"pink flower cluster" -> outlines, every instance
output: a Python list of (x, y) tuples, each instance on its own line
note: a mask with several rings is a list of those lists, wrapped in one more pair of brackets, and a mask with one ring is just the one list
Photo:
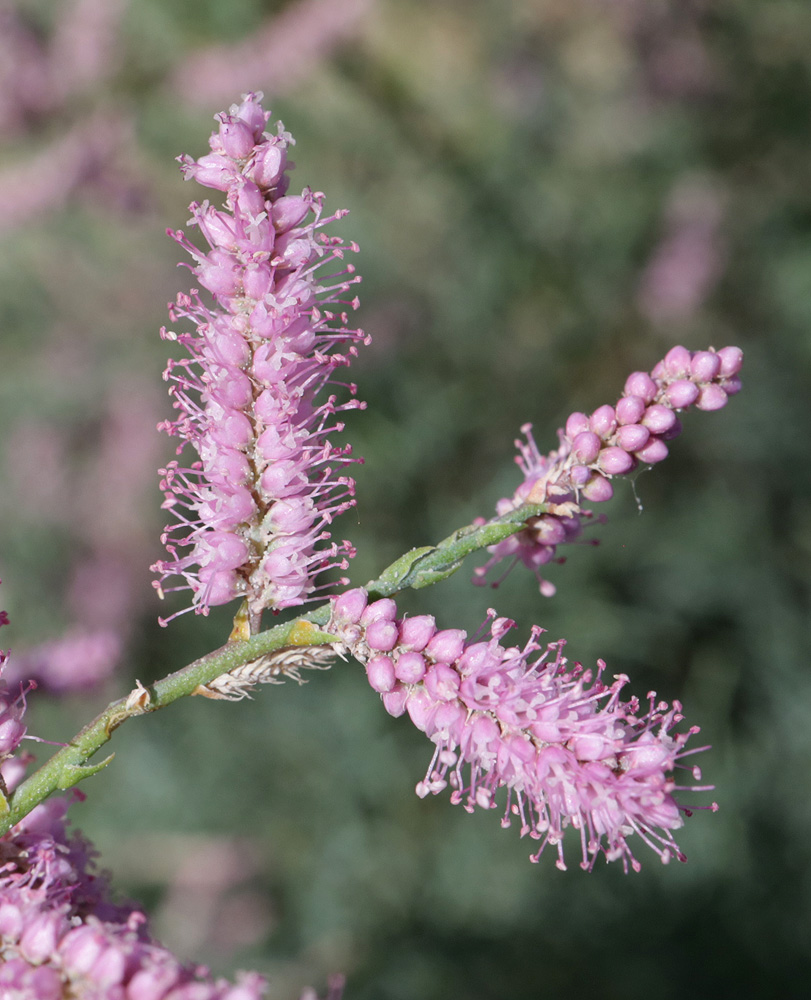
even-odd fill
[[(38, 806), (0, 840), (0, 997), (24, 1000), (62, 1000), (66, 997), (81, 997), (85, 1000), (258, 1000), (265, 995), (265, 981), (255, 973), (241, 976), (236, 985), (208, 978), (206, 968), (183, 964), (149, 936), (144, 915), (130, 906), (119, 906), (110, 901), (107, 879), (94, 871), (94, 853), (82, 836), (67, 834), (65, 818), (69, 800), (54, 797)], [(15, 697), (0, 679), (0, 790), (5, 795), (23, 778), (26, 766), (25, 757), (13, 756), (26, 732), (22, 718), (25, 707), (23, 695)], [(7, 624), (6, 612), (0, 612), (0, 625)], [(0, 671), (9, 658), (0, 653)]]
[(626, 381), (623, 395), (616, 405), (602, 405), (590, 415), (580, 412), (571, 413), (560, 433), (560, 447), (545, 457), (540, 454), (528, 424), (521, 428), (527, 440), (515, 442), (520, 455), (515, 459), (525, 478), (512, 497), (500, 500), (496, 508), (499, 517), (527, 503), (550, 504), (549, 512), (528, 520), (526, 528), (488, 549), (492, 557), (474, 572), (474, 583), (483, 585), (491, 568), (509, 558), (508, 573), (519, 560), (535, 572), (544, 596), (555, 594), (555, 586), (540, 575), (540, 567), (553, 560), (559, 545), (574, 541), (581, 533), (583, 519), (592, 518), (592, 512), (581, 507), (582, 501), (603, 502), (613, 496), (612, 477), (631, 473), (642, 464), (652, 466), (668, 456), (668, 442), (680, 434), (683, 426), (676, 413), (692, 406), (705, 411), (719, 410), (742, 387), (738, 376), (742, 363), (742, 351), (736, 347), (694, 352), (677, 345), (649, 372), (633, 372)]
[(666, 862), (673, 856), (685, 860), (671, 833), (682, 825), (683, 808), (673, 798), (678, 786), (672, 772), (689, 752), (684, 746), (697, 727), (678, 734), (671, 731), (682, 720), (681, 705), (657, 702), (652, 692), (643, 711), (635, 698), (623, 702), (619, 696), (628, 679), (622, 674), (606, 685), (601, 679), (605, 664), (600, 660), (596, 678), (576, 664), (570, 669), (561, 653), (563, 642), (539, 645), (540, 628), (535, 628), (524, 648), (502, 646), (501, 640), (515, 623), (490, 611), (490, 637), (469, 641), (464, 630), (438, 630), (433, 616), (397, 619), (394, 600), (381, 599), (369, 604), (367, 592), (357, 588), (333, 600), (329, 631), (338, 637), (335, 649), (349, 652), (365, 665), (371, 687), (380, 693), (385, 708), (395, 718), (407, 712), (413, 723), (437, 745), (425, 777), (417, 786), (418, 795), (436, 794), (451, 785), (451, 800), (469, 810), (499, 808), (493, 798), (501, 786), (508, 788), (501, 825), (509, 826), (514, 815), (519, 818), (521, 834), (540, 841), (534, 862), (548, 845), (558, 852), (557, 867), (565, 869), (562, 841), (567, 828), (574, 828), (581, 842), (581, 867), (591, 870), (599, 853), (637, 871), (640, 866), (627, 841), (634, 832)]
[(335, 414), (362, 405), (352, 398), (339, 404), (333, 394), (316, 404), (316, 395), (337, 368), (348, 365), (366, 335), (350, 327), (346, 308), (357, 308), (357, 299), (343, 298), (358, 279), (350, 263), (324, 275), (324, 269), (358, 247), (321, 233), (322, 227), (347, 213), (322, 217), (323, 194), (306, 189), (299, 195), (288, 195), (287, 152), (293, 140), (278, 122), (275, 135), (264, 131), (269, 117), (260, 104), (261, 95), (252, 94), (218, 117), (219, 129), (210, 137), (211, 152), (196, 161), (182, 156), (184, 175), (225, 194), (225, 208), (193, 203), (191, 223), (197, 226), (211, 249), (203, 253), (180, 232), (171, 234), (196, 260), (192, 272), (217, 303), (211, 310), (195, 292), (180, 296), (170, 310), (171, 319), (192, 320), (196, 333), (161, 331), (165, 339), (178, 339), (192, 357), (170, 363), (166, 372), (178, 417), (161, 425), (166, 432), (191, 445), (199, 458), (185, 467), (175, 461), (162, 471), (165, 504), (178, 518), (163, 536), (170, 556), (153, 567), (160, 575), (159, 594), (167, 577), (181, 577), (180, 589), (191, 588), (197, 613), (244, 595), (253, 614), (300, 604), (314, 591), (314, 576), (333, 565), (344, 568), (353, 551), (349, 542), (329, 543), (331, 520), (353, 504), (354, 480), (335, 472), (351, 461), (350, 448), (331, 445), (328, 434), (344, 429)]
[(68, 996), (96, 1000), (257, 1000), (265, 995), (265, 981), (255, 973), (240, 976), (235, 986), (222, 979), (210, 980), (204, 967), (185, 965), (149, 937), (144, 914), (130, 907), (113, 905), (109, 900), (106, 880), (93, 872), (93, 852), (80, 836), (67, 836), (64, 817), (68, 805), (66, 799), (52, 799), (38, 806), (0, 844), (0, 995), (28, 1000), (60, 1000)]

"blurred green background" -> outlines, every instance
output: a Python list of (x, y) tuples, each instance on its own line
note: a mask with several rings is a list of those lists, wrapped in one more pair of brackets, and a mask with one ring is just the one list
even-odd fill
[(568, 640), (570, 657), (631, 674), (633, 691), (680, 699), (712, 750), (701, 757), (721, 812), (695, 814), (679, 838), (691, 861), (664, 867), (641, 847), (642, 873), (625, 877), (617, 866), (561, 873), (493, 819), (412, 794), (431, 754), (423, 735), (386, 715), (356, 664), (342, 664), (303, 687), (270, 688), (237, 706), (193, 700), (116, 733), (114, 765), (84, 786), (89, 799), (72, 810), (124, 892), (145, 901), (165, 942), (222, 973), (257, 967), (281, 1000), (339, 970), (348, 974), (347, 1000), (564, 998), (594, 989), (601, 998), (805, 996), (811, 968), (811, 676), (807, 663), (811, 318), (811, 6), (801, 0), (288, 0), (4, 0), (0, 5), (0, 577), (12, 624), (1, 640), (19, 651), (72, 627), (115, 628), (126, 645), (122, 664), (107, 685), (69, 698), (30, 697), (33, 733), (63, 741), (111, 698), (173, 670), (226, 639), (232, 607), (160, 630), (148, 567), (161, 553), (157, 468), (172, 452), (153, 426), (170, 413), (162, 382), (165, 303), (190, 281), (163, 229), (185, 225), (188, 201), (203, 195), (181, 180), (173, 156), (204, 153), (213, 114), (255, 88), (297, 138), (293, 189), (309, 184), (352, 212), (340, 231), (361, 244), (361, 323), (375, 339), (352, 370), (369, 410), (352, 416), (348, 436), (367, 463), (357, 471), (359, 505), (337, 529), (358, 546), (352, 580), (364, 582), (408, 547), (441, 538), (514, 491), (513, 438), (529, 420), (544, 451), (569, 412), (616, 400), (628, 371), (649, 368), (674, 344), (745, 348), (744, 392), (719, 414), (691, 413), (667, 463), (618, 487), (599, 548), (574, 547), (549, 574), (559, 593), (544, 600), (530, 574), (516, 571), (497, 592), (470, 587), (472, 564), (438, 587), (402, 598), (402, 610), (434, 613), (443, 625), (476, 630), (490, 604), (517, 620), (523, 637), (534, 621)]

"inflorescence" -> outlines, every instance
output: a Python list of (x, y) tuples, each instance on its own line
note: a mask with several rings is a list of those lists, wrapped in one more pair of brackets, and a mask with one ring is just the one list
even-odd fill
[[(635, 697), (623, 702), (620, 695), (629, 678), (618, 674), (610, 684), (601, 680), (606, 665), (599, 660), (596, 676), (576, 663), (570, 667), (562, 654), (563, 642), (540, 644), (541, 629), (536, 626), (524, 648), (504, 646), (501, 641), (515, 623), (489, 612), (489, 637), (469, 639), (462, 629), (438, 629), (432, 615), (398, 618), (395, 601), (385, 598), (369, 603), (366, 591), (356, 588), (333, 600), (329, 631), (339, 637), (335, 650), (349, 652), (365, 666), (370, 685), (380, 694), (385, 708), (394, 718), (405, 714), (436, 746), (425, 776), (415, 789), (421, 797), (451, 788), (451, 802), (462, 804), (466, 810), (499, 808), (495, 793), (506, 787), (506, 802), (500, 806), (505, 828), (517, 816), (521, 833), (540, 842), (530, 860), (537, 861), (547, 845), (557, 853), (557, 867), (565, 869), (562, 838), (569, 827), (580, 837), (581, 867), (590, 870), (601, 852), (609, 862), (620, 858), (625, 869), (641, 867), (627, 839), (635, 833), (665, 861), (685, 858), (672, 836), (687, 810), (674, 799), (677, 791), (707, 789), (677, 784), (674, 770), (686, 767), (680, 761), (699, 750), (684, 748), (699, 727), (673, 732), (682, 719), (680, 703), (666, 704), (651, 691), (643, 708)], [(699, 769), (687, 767), (687, 773), (700, 780)]]
[[(198, 457), (187, 466), (173, 460), (162, 472), (165, 504), (177, 518), (163, 537), (170, 557), (155, 564), (158, 592), (191, 588), (194, 611), (206, 614), (209, 608), (245, 596), (254, 622), (264, 608), (279, 609), (300, 604), (316, 590), (315, 577), (329, 567), (345, 568), (353, 550), (350, 542), (329, 542), (333, 518), (353, 505), (354, 481), (339, 472), (352, 460), (349, 446), (333, 446), (328, 435), (344, 429), (336, 414), (364, 405), (355, 400), (355, 385), (345, 386), (350, 398), (342, 403), (332, 394), (318, 402), (315, 398), (337, 369), (348, 365), (366, 336), (349, 325), (348, 310), (357, 308), (357, 298), (346, 298), (360, 279), (343, 257), (358, 246), (324, 234), (323, 227), (347, 214), (322, 215), (324, 195), (306, 188), (299, 194), (288, 194), (288, 148), (295, 142), (279, 121), (274, 134), (264, 131), (270, 114), (262, 109), (260, 94), (251, 94), (218, 117), (219, 127), (210, 138), (211, 152), (197, 160), (180, 157), (185, 177), (225, 193), (224, 210), (205, 202), (191, 204), (192, 219), (211, 248), (203, 253), (179, 231), (170, 234), (197, 262), (190, 270), (214, 299), (214, 309), (205, 304), (196, 290), (180, 296), (170, 310), (172, 320), (192, 320), (195, 333), (162, 330), (163, 337), (183, 344), (191, 358), (170, 361), (165, 374), (178, 416), (160, 427), (181, 440), (178, 455), (189, 444)], [(179, 576), (181, 584), (164, 588), (165, 579)]]
[(507, 560), (507, 570), (492, 585), (496, 586), (519, 561), (535, 572), (542, 595), (552, 596), (557, 588), (540, 574), (540, 567), (555, 559), (558, 546), (579, 539), (584, 522), (594, 515), (581, 504), (609, 500), (613, 494), (611, 479), (660, 462), (668, 456), (668, 442), (681, 434), (682, 425), (677, 413), (692, 406), (705, 411), (719, 410), (742, 387), (738, 376), (742, 363), (742, 351), (737, 347), (694, 352), (677, 345), (649, 372), (633, 372), (626, 380), (623, 395), (615, 406), (602, 405), (590, 415), (580, 412), (572, 413), (559, 433), (560, 447), (546, 456), (540, 454), (528, 423), (521, 428), (527, 441), (515, 441), (519, 454), (516, 460), (524, 479), (512, 497), (499, 500), (496, 510), (499, 517), (527, 503), (548, 503), (551, 510), (528, 521), (526, 528), (489, 548), (492, 557), (474, 572), (474, 583), (484, 585), (491, 569)]

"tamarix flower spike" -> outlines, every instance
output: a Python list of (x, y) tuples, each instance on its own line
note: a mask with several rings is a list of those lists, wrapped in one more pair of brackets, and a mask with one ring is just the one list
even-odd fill
[[(294, 141), (279, 122), (274, 134), (264, 131), (270, 114), (262, 109), (261, 94), (250, 94), (218, 118), (220, 128), (210, 136), (211, 152), (197, 160), (181, 156), (184, 176), (225, 193), (225, 207), (193, 203), (190, 223), (198, 227), (211, 249), (201, 251), (180, 230), (169, 234), (194, 257), (192, 272), (215, 301), (211, 308), (194, 289), (169, 307), (172, 321), (191, 320), (195, 332), (162, 331), (162, 337), (182, 343), (191, 357), (170, 362), (165, 374), (178, 416), (159, 426), (180, 439), (179, 456), (189, 444), (197, 456), (189, 463), (171, 462), (161, 471), (165, 505), (176, 518), (162, 537), (170, 557), (155, 564), (157, 592), (192, 589), (192, 607), (198, 614), (239, 597), (246, 598), (251, 621), (257, 623), (262, 611), (299, 605), (316, 590), (315, 577), (327, 568), (344, 568), (354, 552), (349, 542), (331, 541), (332, 519), (353, 505), (354, 481), (342, 471), (353, 459), (349, 445), (334, 445), (329, 436), (344, 429), (338, 414), (362, 406), (350, 384), (348, 401), (333, 395), (315, 399), (338, 367), (347, 366), (367, 336), (350, 326), (348, 313), (359, 305), (351, 290), (360, 279), (343, 257), (358, 247), (321, 231), (346, 212), (323, 217), (323, 194), (305, 188), (300, 195), (288, 194), (287, 151)], [(171, 577), (180, 581), (173, 587), (163, 585)]]
[[(489, 548), (491, 559), (475, 570), (473, 583), (484, 584), (490, 569), (506, 560), (510, 560), (501, 580), (520, 561), (535, 572), (543, 596), (554, 595), (556, 587), (540, 575), (540, 567), (555, 559), (558, 546), (576, 540), (582, 532), (583, 521), (593, 516), (582, 502), (604, 502), (613, 496), (612, 478), (661, 461), (668, 456), (668, 442), (680, 434), (683, 427), (677, 413), (692, 406), (705, 411), (719, 410), (742, 387), (738, 374), (742, 365), (742, 350), (733, 346), (694, 352), (677, 345), (649, 372), (633, 372), (626, 380), (623, 394), (615, 406), (602, 405), (589, 415), (579, 412), (572, 413), (559, 433), (560, 447), (546, 456), (540, 453), (528, 423), (520, 429), (527, 439), (515, 441), (519, 454), (516, 461), (524, 477), (513, 497), (500, 500), (495, 508), (499, 517), (527, 503), (548, 503), (549, 511), (528, 521), (525, 529)], [(482, 517), (473, 523), (485, 524)]]
[[(599, 660), (596, 676), (576, 663), (570, 667), (562, 654), (563, 642), (541, 645), (537, 626), (523, 648), (504, 646), (501, 641), (515, 623), (489, 612), (489, 636), (469, 638), (461, 629), (438, 630), (432, 615), (398, 619), (391, 598), (368, 603), (367, 592), (358, 588), (333, 599), (329, 631), (339, 637), (335, 650), (348, 651), (365, 666), (370, 685), (380, 693), (385, 710), (395, 717), (405, 714), (435, 745), (433, 757), (415, 791), (422, 797), (451, 788), (451, 800), (468, 810), (501, 808), (503, 827), (517, 820), (521, 833), (539, 842), (531, 860), (537, 861), (548, 846), (557, 856), (557, 868), (565, 869), (563, 838), (569, 828), (580, 841), (581, 867), (590, 871), (600, 854), (638, 871), (640, 865), (628, 840), (635, 834), (667, 863), (671, 858), (685, 859), (673, 836), (688, 810), (673, 797), (679, 790), (706, 791), (707, 787), (678, 785), (674, 773), (683, 758), (699, 751), (684, 747), (697, 728), (673, 732), (682, 719), (680, 704), (660, 702), (651, 691), (643, 708), (635, 697), (623, 702), (619, 695), (629, 679), (621, 674), (604, 683), (605, 664)], [(495, 795), (505, 787), (507, 800), (498, 805)], [(697, 768), (686, 768), (697, 781), (701, 777)]]

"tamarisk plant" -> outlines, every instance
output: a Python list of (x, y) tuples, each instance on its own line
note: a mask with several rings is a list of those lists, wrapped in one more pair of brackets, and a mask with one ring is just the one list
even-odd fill
[[(680, 703), (626, 695), (628, 677), (567, 662), (561, 642), (543, 643), (537, 626), (522, 647), (506, 642), (515, 622), (492, 611), (476, 636), (438, 622), (433, 615), (400, 616), (393, 597), (406, 588), (423, 589), (455, 573), (468, 555), (484, 550), (489, 557), (473, 576), (482, 585), (498, 564), (529, 566), (547, 596), (555, 590), (539, 573), (594, 515), (587, 506), (610, 498), (613, 478), (662, 462), (688, 408), (717, 411), (740, 389), (741, 351), (734, 347), (694, 352), (675, 346), (650, 372), (631, 373), (617, 402), (568, 417), (555, 450), (542, 455), (527, 423), (517, 444), (521, 482), (490, 518), (479, 518), (437, 544), (410, 550), (365, 586), (348, 589), (345, 577), (329, 591), (317, 578), (326, 568), (347, 568), (353, 545), (332, 539), (333, 520), (354, 503), (350, 446), (334, 440), (344, 430), (339, 414), (359, 405), (354, 384), (335, 381), (368, 338), (349, 324), (358, 277), (347, 258), (358, 247), (324, 231), (345, 213), (324, 214), (321, 192), (290, 193), (290, 135), (279, 122), (272, 132), (259, 94), (250, 94), (218, 119), (206, 156), (180, 158), (185, 177), (221, 194), (220, 203), (193, 202), (191, 222), (207, 246), (198, 246), (179, 230), (170, 234), (192, 257), (191, 273), (205, 292), (189, 289), (170, 308), (172, 323), (186, 326), (161, 334), (187, 351), (165, 370), (176, 415), (161, 428), (179, 441), (176, 457), (160, 474), (171, 523), (164, 536), (168, 556), (155, 565), (157, 592), (189, 591), (187, 610), (206, 615), (212, 606), (241, 601), (225, 645), (148, 687), (142, 685), (113, 703), (28, 778), (19, 746), (25, 737), (25, 685), (0, 690), (0, 993), (46, 1000), (63, 996), (246, 1000), (265, 994), (262, 978), (249, 973), (235, 985), (210, 979), (203, 968), (184, 966), (151, 938), (142, 913), (110, 902), (106, 881), (96, 874), (87, 842), (65, 829), (66, 797), (52, 797), (104, 768), (112, 759), (93, 760), (120, 725), (191, 695), (230, 700), (350, 656), (360, 662), (388, 714), (408, 717), (434, 747), (416, 791), (421, 796), (445, 792), (467, 810), (493, 810), (535, 842), (534, 862), (549, 848), (564, 870), (566, 839), (578, 841), (580, 865), (590, 871), (600, 856), (638, 871), (637, 843), (650, 847), (662, 860), (685, 859), (674, 837), (689, 812), (681, 793), (707, 791), (689, 758), (703, 748), (687, 747), (699, 729), (684, 724)], [(262, 628), (263, 612), (308, 606), (284, 624)]]

